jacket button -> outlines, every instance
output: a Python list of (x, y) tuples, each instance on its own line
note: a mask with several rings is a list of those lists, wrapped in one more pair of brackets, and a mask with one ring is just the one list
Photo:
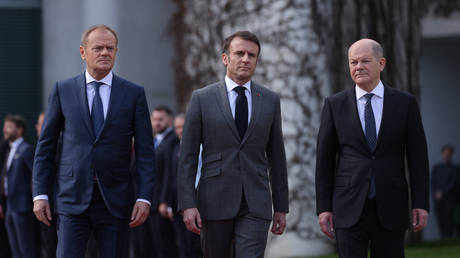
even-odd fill
[(372, 156), (372, 160), (375, 160), (376, 157), (374, 156)]

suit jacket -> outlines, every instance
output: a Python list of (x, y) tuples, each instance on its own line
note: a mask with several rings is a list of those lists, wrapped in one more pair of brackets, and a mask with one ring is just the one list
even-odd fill
[[(218, 82), (193, 92), (187, 111), (183, 135), (178, 180), (178, 210), (197, 207), (203, 219), (208, 220), (222, 220), (235, 218), (240, 207), (243, 191), (251, 214), (259, 218), (272, 219), (272, 203), (275, 212), (288, 212), (288, 188), (286, 162), (281, 123), (280, 100), (279, 96), (273, 92), (252, 82), (252, 116), (246, 132), (242, 140), (239, 135), (231, 111), (226, 89), (225, 82)], [(202, 155), (203, 164), (197, 194), (195, 194), (195, 182), (200, 144), (203, 148)]]
[(431, 177), (431, 188), (433, 194), (439, 191), (443, 193), (443, 199), (454, 199), (456, 188), (456, 179), (459, 175), (458, 168), (453, 164), (449, 162), (448, 164), (444, 163), (439, 163), (434, 166), (432, 170)]
[[(54, 183), (50, 180), (51, 174), (56, 173), (54, 192), (55, 198), (55, 209), (58, 214), (77, 215), (83, 213), (88, 207), (91, 201), (94, 182), (92, 177), (96, 175), (99, 187), (106, 205), (113, 216), (120, 218), (129, 218), (134, 199), (130, 171), (131, 145), (134, 137), (134, 143), (136, 155), (136, 171), (138, 178), (138, 192), (136, 198), (151, 200), (153, 184), (154, 160), (154, 155), (152, 131), (144, 89), (114, 74), (113, 79), (107, 115), (101, 132), (97, 135), (93, 132), (87, 98), (85, 76), (81, 75), (64, 81), (57, 82), (50, 96), (42, 131), (37, 145), (34, 163), (33, 178), (33, 196), (48, 194), (48, 186)], [(53, 170), (58, 140), (62, 133), (62, 142), (57, 171)]]
[(167, 162), (164, 166), (163, 182), (160, 197), (160, 202), (166, 203), (170, 208), (171, 206), (175, 212), (177, 208), (177, 180), (179, 160), (180, 148), (181, 144), (178, 138), (176, 142), (175, 140), (171, 146), (170, 151), (164, 153)]
[[(2, 139), (0, 139), (0, 184), (2, 183), (2, 175), (4, 167), (4, 164), (6, 164), (7, 160), (6, 154), (9, 148), (8, 142)], [(5, 212), (5, 208), (4, 197), (0, 192), (0, 204), (2, 207)], [(0, 185), (0, 189), (4, 188)]]
[(164, 182), (167, 171), (166, 171), (171, 159), (171, 155), (172, 149), (178, 140), (177, 136), (175, 134), (174, 130), (170, 130), (168, 134), (167, 133), (157, 148), (155, 152), (155, 164), (156, 178), (154, 188), (154, 194), (151, 209), (157, 210), (160, 203), (163, 202), (162, 198), (162, 194), (164, 187)]
[(405, 172), (406, 160), (409, 171), (409, 180), (411, 188), (411, 208), (418, 208), (429, 209), (429, 174), (426, 139), (416, 99), (411, 95), (385, 86), (382, 119), (376, 147), (373, 153), (369, 148), (362, 128), (357, 109), (355, 89), (351, 88), (326, 98), (322, 114), (317, 146), (316, 177), (317, 212), (332, 211), (334, 218), (334, 225), (338, 228), (346, 228), (358, 223), (368, 192), (371, 173), (375, 174), (376, 194), (376, 200), (379, 219), (383, 226), (390, 230), (402, 230), (407, 228), (409, 224), (409, 190)]
[(8, 196), (6, 199), (7, 208), (17, 213), (32, 212), (32, 189), (31, 185), (34, 150), (32, 146), (24, 141), (17, 147), (17, 148), (10, 166), (6, 174), (8, 186)]

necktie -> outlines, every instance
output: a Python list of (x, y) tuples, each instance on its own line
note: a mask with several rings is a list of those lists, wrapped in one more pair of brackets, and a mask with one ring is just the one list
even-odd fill
[[(376, 133), (376, 128), (374, 115), (371, 103), (371, 99), (375, 95), (371, 93), (366, 93), (368, 94), (364, 95), (366, 99), (364, 115), (365, 125), (365, 133), (367, 142), (371, 152), (374, 152), (376, 145), (377, 140)], [(371, 171), (371, 176), (369, 189), (368, 196), (369, 199), (372, 199), (376, 196), (375, 177), (373, 171)]]
[(156, 138), (154, 138), (154, 149), (156, 150), (160, 144), (160, 141)]
[(244, 139), (243, 138), (248, 126), (248, 104), (247, 99), (245, 93), (245, 87), (239, 86), (234, 88), (234, 89), (238, 94), (236, 101), (235, 110), (235, 122), (241, 139)]
[(91, 116), (93, 127), (94, 132), (96, 136), (97, 137), (104, 123), (104, 117), (103, 106), (99, 91), (101, 85), (105, 83), (93, 81), (95, 82), (90, 83), (94, 85), (95, 93), (95, 95), (93, 99), (92, 107)]

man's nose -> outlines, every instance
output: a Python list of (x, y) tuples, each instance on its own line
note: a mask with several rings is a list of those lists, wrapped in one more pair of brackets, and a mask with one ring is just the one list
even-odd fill
[(106, 47), (105, 46), (102, 50), (101, 54), (103, 55), (107, 55), (109, 52), (108, 48)]
[(245, 53), (243, 56), (242, 61), (247, 62), (249, 61), (249, 57), (248, 53)]

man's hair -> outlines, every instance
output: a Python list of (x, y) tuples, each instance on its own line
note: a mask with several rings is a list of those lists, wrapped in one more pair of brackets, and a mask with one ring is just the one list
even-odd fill
[(382, 46), (377, 41), (373, 40), (371, 41), (372, 47), (372, 48), (374, 55), (377, 59), (384, 57), (384, 54)]
[(222, 53), (230, 54), (229, 53), (229, 48), (231, 43), (234, 38), (238, 37), (248, 41), (250, 41), (258, 45), (258, 51), (257, 56), (259, 56), (261, 50), (260, 43), (256, 35), (251, 32), (247, 31), (238, 31), (231, 35), (226, 38), (223, 42)]
[(8, 122), (6, 121), (11, 122), (15, 124), (17, 128), (22, 128), (23, 130), (23, 134), (25, 134), (26, 128), (26, 122), (23, 116), (15, 114), (8, 114), (3, 121)]
[(118, 37), (116, 33), (113, 29), (106, 25), (102, 24), (96, 24), (98, 25), (94, 25), (89, 28), (83, 33), (81, 37), (81, 41), (80, 45), (84, 47), (86, 47), (88, 42), (88, 38), (91, 32), (92, 32), (98, 29), (104, 29), (110, 32), (114, 35), (116, 43), (116, 47), (118, 43)]
[(380, 59), (380, 58), (384, 57), (384, 52), (382, 47), (380, 43), (372, 39), (366, 38), (364, 38), (353, 43), (348, 49), (348, 53), (349, 53), (352, 47), (355, 46), (356, 43), (361, 41), (364, 40), (369, 41), (367, 42), (371, 44), (372, 51), (375, 58), (376, 56), (376, 59)]
[(453, 153), (454, 151), (454, 146), (450, 144), (444, 144), (441, 148), (441, 152), (443, 152), (447, 150), (448, 150)]
[(176, 115), (175, 118), (175, 119), (180, 118), (184, 119), (185, 121), (185, 114), (184, 113), (180, 113)]
[(153, 111), (158, 111), (165, 112), (168, 116), (172, 117), (173, 116), (173, 112), (172, 111), (168, 106), (164, 105), (161, 105), (154, 107)]

